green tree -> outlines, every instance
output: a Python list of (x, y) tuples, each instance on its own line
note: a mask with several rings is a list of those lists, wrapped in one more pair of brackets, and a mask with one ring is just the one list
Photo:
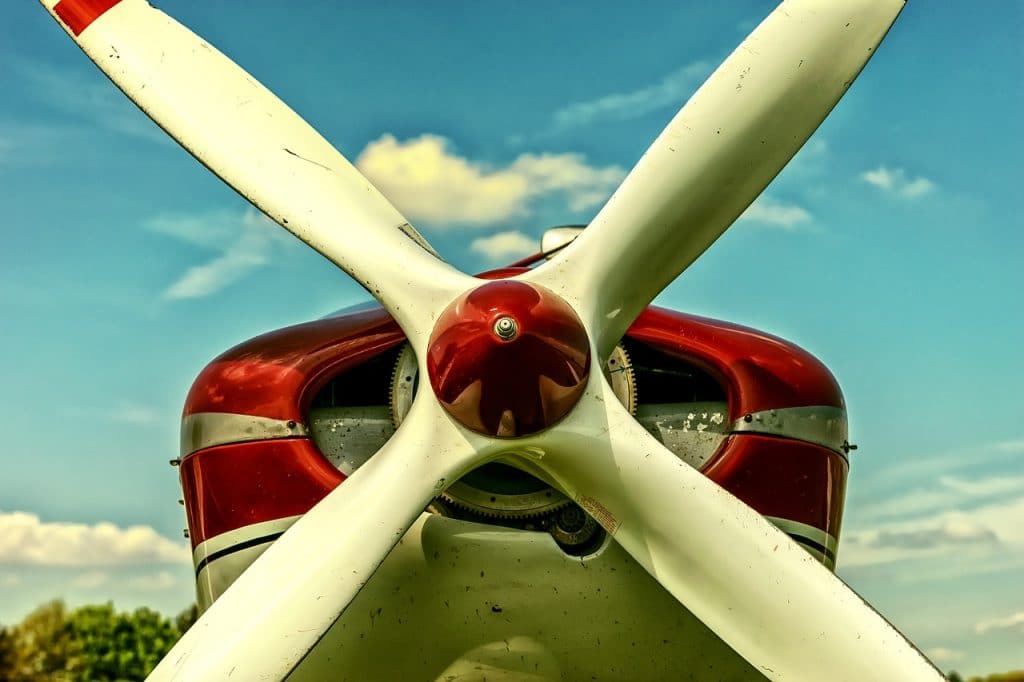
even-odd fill
[(65, 625), (65, 633), (74, 644), (67, 661), (67, 670), (75, 679), (103, 681), (108, 680), (143, 680), (181, 635), (171, 620), (148, 608), (140, 608), (129, 614), (116, 612), (110, 602), (104, 605), (82, 607), (71, 613)]
[(15, 636), (12, 630), (5, 627), (0, 626), (0, 679), (6, 680), (12, 678), (14, 669), (16, 652), (15, 645)]
[(62, 681), (72, 679), (67, 673), (66, 665), (73, 643), (63, 629), (67, 613), (63, 601), (55, 600), (39, 607), (31, 613), (17, 626), (7, 631), (6, 640), (8, 664), (4, 679), (10, 682)]
[(196, 621), (199, 615), (198, 606), (193, 604), (177, 615), (175, 619), (175, 625), (180, 635), (183, 635)]
[(55, 600), (36, 609), (17, 626), (0, 629), (0, 682), (96, 682), (132, 680), (143, 680), (197, 617), (198, 613), (194, 605), (172, 619), (147, 608), (140, 608), (130, 613), (115, 612), (112, 603), (84, 606), (68, 613), (63, 601)]

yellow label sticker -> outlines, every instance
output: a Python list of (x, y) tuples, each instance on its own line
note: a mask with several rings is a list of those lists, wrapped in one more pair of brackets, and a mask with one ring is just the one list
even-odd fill
[(612, 513), (597, 500), (585, 495), (581, 495), (578, 500), (579, 505), (599, 523), (609, 534), (613, 536), (619, 527), (619, 523)]

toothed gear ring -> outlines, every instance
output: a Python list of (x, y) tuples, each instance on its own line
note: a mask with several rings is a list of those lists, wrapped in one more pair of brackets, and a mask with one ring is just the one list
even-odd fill
[[(502, 462), (493, 462), (477, 468), (452, 485), (441, 496), (450, 504), (485, 517), (515, 519), (539, 517), (567, 506), (572, 501), (555, 488), (528, 473)], [(418, 385), (418, 367), (415, 355), (410, 345), (406, 344), (399, 353), (392, 376), (389, 399), (392, 420), (397, 429), (410, 409)], [(605, 368), (606, 376), (620, 401), (634, 415), (636, 407), (636, 390), (635, 377), (626, 350), (620, 345), (612, 351)]]

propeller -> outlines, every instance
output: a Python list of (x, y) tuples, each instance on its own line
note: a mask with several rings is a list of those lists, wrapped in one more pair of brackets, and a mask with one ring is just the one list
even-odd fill
[(144, 0), (41, 0), (89, 57), (130, 99), (193, 156), (264, 213), (348, 273), (379, 300), (408, 334), (412, 344), (429, 334), (432, 324), (429, 314), (472, 285), (472, 279), (443, 262), (427, 242), (388, 200), (316, 131), (270, 91), (208, 43)]
[(584, 508), (667, 590), (770, 679), (941, 680), (942, 676), (908, 641), (843, 583), (757, 513), (667, 451), (622, 408), (601, 372), (592, 372), (652, 298), (702, 253), (749, 205), (814, 131), (859, 72), (902, 8), (903, 0), (786, 0), (737, 49), (674, 118), (579, 239), (549, 262), (515, 279), (483, 283), (448, 266), (373, 186), (294, 112), (222, 54), (144, 0), (41, 0), (84, 51), (130, 98), (194, 156), (265, 213), (358, 280), (394, 317), (409, 339), (432, 390), (421, 389), (399, 430), (379, 452), (291, 527), (207, 611), (152, 673), (151, 680), (281, 679), (288, 675), (337, 619), (431, 499), (468, 471), (495, 458), (516, 459), (554, 481)]
[(549, 287), (572, 304), (595, 332), (595, 344), (606, 357), (639, 313), (731, 225), (803, 145), (855, 79), (902, 8), (904, 0), (844, 0), (840, 2), (788, 0), (765, 19), (717, 69), (670, 122), (583, 233), (559, 255), (524, 278)]

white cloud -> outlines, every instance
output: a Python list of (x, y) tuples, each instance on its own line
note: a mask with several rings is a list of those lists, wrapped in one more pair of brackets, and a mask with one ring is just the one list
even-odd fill
[(4, 574), (0, 574), (0, 587), (11, 588), (21, 585), (22, 581), (20, 576), (13, 574), (6, 573)]
[(778, 228), (784, 231), (791, 232), (808, 228), (812, 220), (812, 216), (807, 210), (795, 204), (785, 204), (764, 196), (760, 196), (745, 210), (738, 220), (744, 222)]
[(679, 108), (713, 70), (711, 63), (707, 61), (697, 61), (682, 67), (668, 74), (658, 82), (631, 91), (609, 94), (590, 100), (571, 104), (555, 112), (554, 119), (556, 128), (562, 129), (584, 125), (603, 120), (626, 120), (636, 118), (665, 107)]
[(876, 169), (867, 171), (861, 174), (860, 179), (890, 194), (907, 199), (913, 199), (918, 198), (935, 190), (936, 186), (934, 182), (921, 176), (911, 179), (902, 168), (890, 169), (884, 166), (880, 166)]
[(99, 567), (129, 564), (158, 564), (188, 562), (191, 555), (187, 545), (175, 542), (159, 534), (151, 527), (137, 525), (124, 528), (105, 522), (92, 525), (62, 522), (43, 522), (37, 515), (24, 512), (0, 512), (0, 564), (10, 565), (63, 566), (78, 566)]
[(984, 620), (976, 623), (974, 629), (977, 634), (983, 634), (990, 631), (1009, 630), (1018, 631), (1024, 635), (1024, 611), (1019, 611), (1008, 616)]
[(1001, 452), (1017, 454), (1024, 454), (1024, 439), (1018, 439), (1016, 440), (1003, 441), (995, 443), (993, 447), (998, 451)]
[(963, 660), (966, 657), (963, 651), (938, 646), (926, 650), (927, 657), (937, 663), (945, 663)]
[(538, 240), (518, 231), (498, 232), (488, 237), (475, 238), (470, 245), (471, 251), (482, 254), (492, 261), (510, 261), (530, 254), (539, 250)]
[(991, 544), (999, 541), (991, 529), (967, 517), (957, 515), (948, 517), (936, 525), (922, 526), (912, 525), (905, 528), (883, 528), (873, 533), (861, 535), (861, 541), (873, 547), (891, 547), (912, 550), (927, 550), (952, 545)]
[(970, 480), (949, 476), (942, 476), (939, 480), (941, 485), (956, 494), (955, 500), (960, 501), (965, 499), (988, 498), (995, 497), (1009, 493), (1024, 493), (1024, 475), (1002, 475)]
[(73, 587), (83, 589), (93, 589), (106, 584), (110, 581), (110, 575), (102, 571), (90, 571), (79, 575), (71, 579), (70, 584)]
[(120, 134), (165, 144), (170, 142), (170, 138), (119, 91), (92, 69), (90, 73), (76, 69), (57, 68), (38, 62), (22, 62), (15, 65), (16, 69), (27, 82), (34, 95), (47, 106), (72, 118), (83, 119), (96, 127)]
[(1024, 556), (1024, 524), (1020, 523), (1024, 516), (1024, 495), (992, 502), (967, 511), (957, 512), (992, 530), (1001, 542)]
[(177, 580), (174, 575), (167, 571), (160, 571), (155, 573), (139, 575), (128, 579), (125, 584), (127, 588), (145, 591), (162, 591), (173, 587), (177, 585)]
[(355, 165), (413, 222), (423, 221), (439, 229), (448, 226), (490, 225), (525, 215), (532, 201), (548, 197), (562, 198), (572, 211), (582, 211), (596, 206), (608, 197), (625, 175), (625, 171), (616, 165), (600, 168), (589, 166), (580, 154), (523, 154), (507, 166), (495, 167), (454, 154), (446, 138), (428, 134), (402, 142), (391, 135), (385, 135), (369, 144), (356, 159)]
[(219, 257), (200, 265), (191, 267), (177, 280), (164, 291), (164, 297), (170, 299), (201, 298), (217, 292), (238, 280), (251, 271), (267, 263), (267, 258), (263, 251), (262, 241), (246, 235)]
[(858, 471), (859, 484), (872, 492), (872, 499), (863, 501), (861, 512), (868, 513), (881, 502), (903, 492), (908, 485), (915, 485), (924, 480), (938, 480), (939, 476), (956, 472), (970, 473), (981, 470), (1017, 471), (1022, 460), (1015, 455), (1024, 453), (1024, 438), (1010, 440), (978, 443), (940, 452), (916, 453), (903, 459), (896, 457), (875, 471)]
[(83, 142), (92, 142), (100, 146), (107, 144), (106, 140), (97, 142), (90, 136), (83, 134), (82, 128), (73, 123), (61, 123), (47, 116), (45, 124), (35, 120), (20, 120), (10, 119), (0, 120), (0, 162), (9, 167), (45, 167), (57, 163), (66, 164), (70, 149), (78, 149)]
[(907, 198), (915, 198), (931, 192), (935, 189), (935, 184), (930, 180), (923, 177), (919, 177), (904, 184), (899, 191), (901, 195)]
[(619, 166), (596, 168), (587, 165), (582, 155), (565, 153), (561, 154), (524, 154), (517, 158), (509, 168), (509, 172), (524, 178), (528, 185), (530, 198), (559, 193), (563, 194), (571, 211), (582, 211), (602, 204), (624, 178), (627, 172)]
[(968, 510), (948, 510), (924, 509), (914, 518), (881, 522), (872, 527), (844, 532), (839, 554), (843, 568), (903, 563), (903, 577), (908, 583), (951, 575), (961, 576), (1000, 570), (1014, 570), (1024, 565), (1024, 526), (1017, 521), (1024, 517), (1024, 495), (1012, 498), (992, 501)]
[(822, 178), (829, 174), (830, 148), (828, 141), (818, 132), (813, 135), (784, 167), (775, 186), (787, 183), (799, 187), (804, 196), (808, 194), (824, 194), (826, 190), (822, 184)]
[(251, 208), (243, 212), (220, 210), (197, 214), (160, 215), (147, 221), (146, 226), (151, 231), (168, 236), (205, 250), (218, 253), (212, 259), (189, 268), (163, 292), (163, 297), (172, 300), (199, 298), (211, 295), (241, 279), (254, 270), (271, 263), (277, 245), (292, 244), (291, 236), (262, 214)]
[(107, 571), (94, 570), (77, 575), (68, 582), (70, 586), (76, 588), (90, 590), (116, 582), (117, 588), (121, 590), (134, 590), (148, 592), (165, 590), (176, 586), (178, 582), (174, 575), (167, 571), (161, 571), (127, 576), (119, 575), (115, 578)]
[(1024, 475), (1002, 475), (971, 479), (946, 475), (940, 476), (926, 487), (916, 487), (871, 504), (865, 511), (865, 516), (869, 518), (895, 518), (906, 517), (925, 512), (954, 508), (963, 508), (969, 505), (990, 502), (1005, 496), (1024, 494)]
[(256, 217), (253, 208), (242, 212), (223, 209), (194, 214), (165, 214), (156, 216), (146, 221), (145, 226), (150, 231), (175, 238), (180, 241), (209, 250), (223, 250), (225, 246), (237, 240), (244, 225)]

